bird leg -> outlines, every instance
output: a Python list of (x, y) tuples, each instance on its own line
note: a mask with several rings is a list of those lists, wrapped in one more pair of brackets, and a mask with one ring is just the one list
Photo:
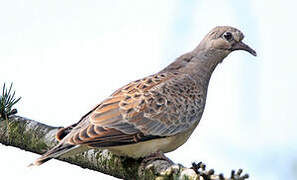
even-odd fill
[(167, 161), (170, 164), (174, 164), (172, 160), (171, 160), (167, 157), (165, 156), (163, 152), (159, 151), (152, 153), (144, 158), (141, 163), (142, 168), (143, 167), (147, 167), (145, 166), (148, 165), (154, 161), (159, 160)]

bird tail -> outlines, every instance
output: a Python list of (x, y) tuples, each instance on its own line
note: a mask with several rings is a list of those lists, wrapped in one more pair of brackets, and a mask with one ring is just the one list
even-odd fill
[(54, 147), (50, 150), (37, 159), (32, 163), (28, 165), (28, 167), (33, 166), (38, 166), (44, 163), (53, 158), (59, 157), (60, 156), (76, 148), (77, 148), (78, 145), (73, 145), (69, 144), (59, 143), (58, 145)]

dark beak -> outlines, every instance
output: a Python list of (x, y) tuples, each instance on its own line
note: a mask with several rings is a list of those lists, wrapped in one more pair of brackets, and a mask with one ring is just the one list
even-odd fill
[(241, 42), (238, 42), (232, 46), (231, 50), (233, 51), (236, 50), (243, 50), (248, 52), (254, 56), (257, 56), (257, 54), (255, 50), (254, 50), (244, 43), (240, 41)]

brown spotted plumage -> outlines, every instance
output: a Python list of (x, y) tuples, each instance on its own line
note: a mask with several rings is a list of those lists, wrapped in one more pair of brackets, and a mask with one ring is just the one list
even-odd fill
[(68, 152), (82, 147), (93, 148), (105, 148), (110, 150), (117, 154), (128, 156), (135, 158), (146, 156), (157, 151), (168, 152), (177, 148), (186, 141), (200, 121), (205, 105), (208, 84), (212, 73), (216, 66), (231, 52), (235, 50), (245, 50), (256, 56), (256, 52), (242, 42), (243, 34), (238, 30), (234, 28), (226, 26), (214, 28), (193, 51), (183, 55), (167, 67), (158, 73), (130, 83), (115, 92), (83, 117), (79, 122), (68, 127), (60, 129), (56, 136), (60, 143), (55, 147), (34, 162), (32, 165), (40, 165), (48, 160), (62, 155)]

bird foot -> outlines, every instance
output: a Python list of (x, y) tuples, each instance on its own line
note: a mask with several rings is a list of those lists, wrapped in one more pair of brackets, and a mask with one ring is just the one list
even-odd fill
[(141, 163), (141, 167), (144, 168), (146, 167), (154, 161), (159, 160), (167, 161), (170, 164), (174, 164), (172, 160), (171, 160), (167, 157), (165, 156), (163, 152), (159, 151), (158, 151), (156, 152), (155, 152), (147, 156), (143, 159)]

